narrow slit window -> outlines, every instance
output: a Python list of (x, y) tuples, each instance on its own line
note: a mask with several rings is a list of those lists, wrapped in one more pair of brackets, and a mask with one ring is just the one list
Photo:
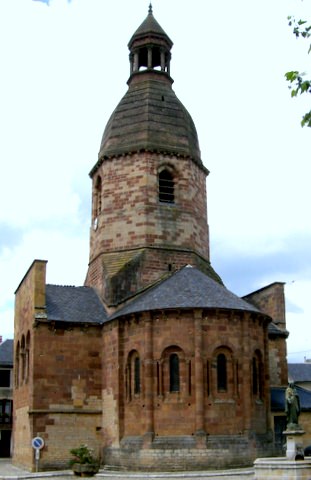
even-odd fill
[(174, 353), (170, 355), (169, 359), (169, 363), (170, 383), (170, 392), (179, 392), (180, 390), (180, 384), (179, 363), (179, 359), (178, 354)]
[(159, 201), (164, 203), (168, 203), (172, 204), (175, 200), (174, 195), (174, 180), (173, 176), (167, 169), (163, 170), (159, 173)]
[(139, 357), (135, 357), (134, 366), (134, 394), (139, 394), (141, 389), (140, 378), (140, 361)]
[(221, 353), (217, 357), (217, 389), (219, 392), (223, 392), (227, 391), (227, 360), (225, 355)]
[(252, 371), (253, 391), (253, 395), (257, 395), (258, 393), (258, 373), (257, 362), (256, 358), (253, 358), (252, 367)]

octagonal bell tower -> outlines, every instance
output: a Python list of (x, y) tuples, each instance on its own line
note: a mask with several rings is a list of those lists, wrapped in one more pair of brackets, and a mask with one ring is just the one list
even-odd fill
[(173, 271), (187, 264), (192, 264), (215, 279), (221, 281), (210, 265), (206, 193), (205, 183), (208, 171), (202, 163), (196, 128), (189, 113), (176, 96), (172, 88), (173, 81), (170, 75), (171, 51), (173, 43), (154, 17), (150, 5), (148, 15), (129, 41), (130, 74), (127, 91), (112, 114), (105, 128), (97, 161), (90, 173), (92, 180), (92, 226), (90, 236), (90, 254), (86, 285), (95, 287), (108, 307), (115, 308), (136, 293)]

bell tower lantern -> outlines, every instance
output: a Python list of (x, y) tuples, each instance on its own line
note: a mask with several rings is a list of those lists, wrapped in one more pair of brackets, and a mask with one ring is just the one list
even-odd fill
[(170, 65), (171, 55), (170, 51), (173, 45), (173, 43), (155, 19), (152, 10), (152, 6), (150, 3), (149, 8), (148, 15), (141, 25), (133, 35), (128, 45), (130, 52), (130, 71), (131, 75), (144, 69), (157, 69), (170, 75)]

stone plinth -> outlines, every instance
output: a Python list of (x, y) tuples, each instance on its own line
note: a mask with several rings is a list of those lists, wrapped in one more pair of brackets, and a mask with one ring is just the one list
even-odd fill
[(255, 471), (254, 480), (310, 480), (311, 476), (311, 460), (302, 460), (298, 461), (290, 460), (284, 457), (279, 458), (260, 458), (255, 461), (254, 464)]
[(289, 460), (304, 460), (304, 450), (303, 445), (302, 438), (305, 432), (302, 428), (297, 425), (297, 428), (293, 429), (288, 429), (282, 433), (286, 436), (286, 458)]

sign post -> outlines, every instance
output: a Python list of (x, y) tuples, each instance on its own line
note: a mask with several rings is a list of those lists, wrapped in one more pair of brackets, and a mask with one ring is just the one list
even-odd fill
[(40, 451), (44, 446), (44, 440), (40, 437), (37, 436), (32, 439), (32, 447), (33, 447), (35, 451), (35, 455), (36, 471), (37, 473), (39, 470)]

